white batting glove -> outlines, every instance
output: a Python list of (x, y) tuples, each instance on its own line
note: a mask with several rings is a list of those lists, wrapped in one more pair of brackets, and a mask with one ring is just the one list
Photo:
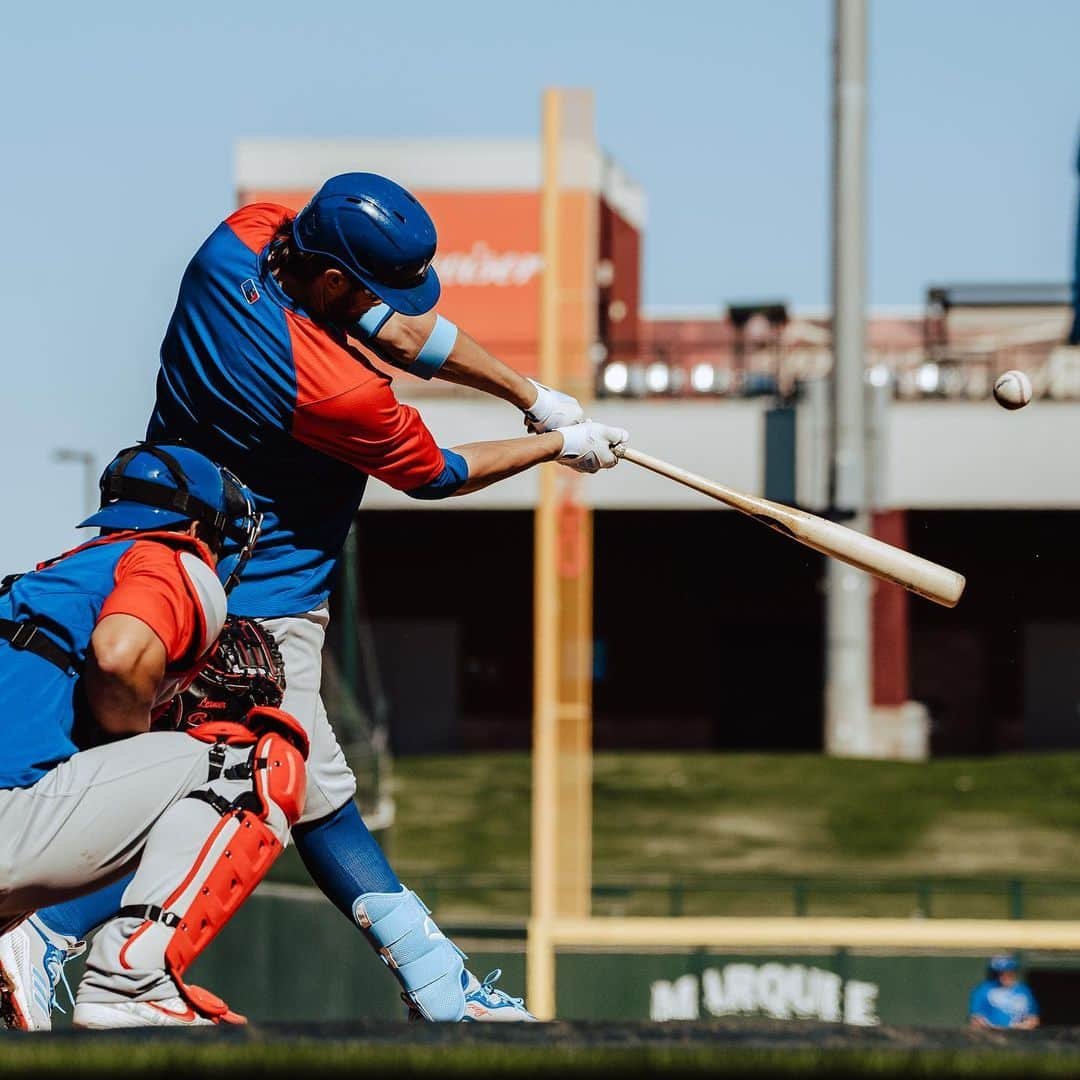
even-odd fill
[(550, 432), (563, 427), (580, 423), (584, 418), (582, 406), (574, 397), (529, 379), (537, 389), (537, 399), (525, 412), (526, 425), (532, 433)]
[(615, 466), (619, 460), (615, 450), (628, 442), (629, 436), (627, 430), (602, 424), (589, 420), (585, 420), (579, 423), (556, 429), (563, 437), (563, 449), (557, 460), (562, 464), (581, 472), (592, 473)]

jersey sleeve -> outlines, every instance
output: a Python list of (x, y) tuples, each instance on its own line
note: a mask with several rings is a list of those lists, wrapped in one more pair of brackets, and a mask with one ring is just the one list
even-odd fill
[(294, 416), (293, 434), (296, 439), (312, 448), (351, 465), (399, 490), (408, 490), (423, 487), (441, 476), (446, 466), (442, 452), (416, 410), (397, 401), (388, 387), (369, 383), (353, 387), (331, 398), (298, 407)]
[(275, 203), (264, 202), (249, 204), (239, 209), (225, 219), (225, 223), (235, 234), (240, 241), (253, 252), (259, 253), (279, 227), (296, 216), (289, 208)]
[(325, 336), (307, 321), (292, 317), (288, 319), (296, 376), (296, 403), (292, 420), (292, 435), (301, 443), (344, 462), (402, 491), (425, 486), (440, 476), (446, 466), (443, 455), (416, 409), (398, 402), (387, 377), (337, 345), (327, 346)]
[(115, 586), (99, 612), (98, 621), (112, 614), (125, 614), (137, 618), (151, 628), (165, 646), (168, 666), (172, 667), (189, 662), (199, 650), (205, 635), (206, 620), (196, 594), (174, 550), (162, 543), (145, 541), (134, 543), (118, 561), (114, 573)]
[(424, 500), (439, 500), (455, 494), (469, 478), (468, 464), (464, 458), (452, 450), (440, 447), (444, 462), (444, 469), (435, 479), (420, 487), (408, 489), (406, 493), (412, 498)]

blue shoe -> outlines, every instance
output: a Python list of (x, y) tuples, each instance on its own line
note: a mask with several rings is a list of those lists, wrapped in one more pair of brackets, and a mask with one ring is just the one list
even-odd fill
[(53, 932), (32, 915), (0, 937), (0, 1026), (15, 1030), (38, 1031), (51, 1031), (51, 1014), (56, 1004), (56, 988), (62, 981), (70, 1000), (74, 1001), (63, 970), (65, 962), (85, 951), (86, 944)]
[(466, 970), (468, 981), (465, 987), (465, 1014), (462, 1022), (536, 1022), (536, 1018), (525, 1008), (523, 998), (515, 998), (494, 986), (495, 982), (501, 977), (501, 969), (495, 968), (481, 982), (470, 972)]

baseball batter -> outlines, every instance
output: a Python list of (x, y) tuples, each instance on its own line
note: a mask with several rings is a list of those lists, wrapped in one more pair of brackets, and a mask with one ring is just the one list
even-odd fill
[[(219, 998), (183, 980), (184, 972), (261, 879), (283, 847), (303, 807), (307, 740), (301, 727), (281, 710), (267, 709), (242, 724), (205, 725), (191, 734), (150, 731), (151, 717), (192, 679), (219, 635), (226, 613), (226, 594), (258, 532), (258, 518), (249, 492), (232, 475), (193, 449), (165, 444), (141, 444), (120, 453), (104, 473), (105, 505), (80, 526), (98, 526), (103, 535), (25, 574), (5, 580), (0, 592), (0, 724), (5, 750), (0, 762), (0, 926), (16, 925), (5, 941), (17, 940), (27, 911), (83, 893), (131, 871), (118, 906), (94, 940), (78, 1020), (89, 1028), (182, 1021), (199, 1025), (240, 1020)], [(0, 1015), (6, 1026), (29, 1027), (25, 1008), (35, 989), (20, 981), (21, 965), (5, 962), (0, 972)], [(228, 566), (218, 558), (228, 539), (242, 551)]]
[[(613, 447), (628, 440), (627, 431), (585, 420), (577, 400), (520, 376), (434, 310), (441, 287), (431, 266), (437, 239), (432, 221), (417, 199), (392, 181), (373, 174), (349, 173), (328, 180), (299, 214), (267, 202), (243, 207), (224, 221), (203, 244), (187, 268), (163, 345), (150, 438), (181, 440), (244, 474), (264, 519), (263, 536), (229, 604), (230, 613), (257, 618), (278, 640), (286, 671), (285, 707), (310, 737), (307, 802), (293, 839), (313, 879), (341, 911), (363, 930), (400, 983), (412, 1014), (431, 1020), (533, 1019), (522, 1003), (469, 973), (459, 950), (441, 934), (420, 898), (400, 882), (355, 809), (355, 782), (334, 736), (319, 695), (328, 598), (349, 527), (371, 475), (419, 500), (464, 495), (549, 460), (589, 473), (618, 463)], [(438, 377), (491, 394), (521, 409), (532, 435), (442, 449), (415, 409), (396, 400), (389, 378), (371, 363), (359, 345), (420, 378)], [(54, 989), (62, 960), (85, 934), (116, 908), (116, 895), (108, 891), (41, 913), (29, 924), (41, 943), (31, 941), (23, 952)], [(30, 1026), (48, 1027), (48, 1010), (38, 1009)]]

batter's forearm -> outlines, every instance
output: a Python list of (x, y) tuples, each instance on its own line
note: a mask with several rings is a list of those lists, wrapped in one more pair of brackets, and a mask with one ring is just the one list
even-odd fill
[(537, 389), (529, 380), (489, 353), (478, 343), (463, 331), (459, 330), (454, 348), (436, 374), (437, 378), (460, 385), (464, 385), (502, 399), (522, 410), (530, 408), (537, 399)]
[[(459, 327), (449, 353), (434, 372), (434, 377), (481, 391), (502, 399), (523, 410), (528, 409), (537, 399), (536, 387), (512, 368), (492, 355)], [(368, 343), (380, 356), (396, 366), (408, 369), (414, 364), (435, 328), (436, 315), (432, 312), (421, 316), (406, 316), (396, 313), (385, 323), (374, 340)]]
[(542, 462), (555, 460), (563, 450), (563, 437), (558, 431), (544, 434), (513, 439), (468, 444), (451, 448), (464, 458), (469, 470), (469, 477), (454, 495), (469, 494), (514, 475)]
[[(523, 376), (494, 356), (459, 327), (452, 349), (434, 373), (433, 377), (490, 394), (525, 410), (537, 400), (537, 388)], [(367, 343), (384, 359), (397, 367), (410, 368), (434, 330), (436, 315), (430, 311), (427, 315), (408, 315), (394, 314), (380, 330), (377, 338)]]

